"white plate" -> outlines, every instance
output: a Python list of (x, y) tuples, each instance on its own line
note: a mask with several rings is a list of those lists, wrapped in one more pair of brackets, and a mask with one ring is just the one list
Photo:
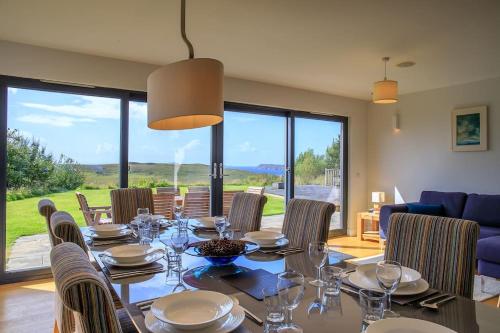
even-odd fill
[[(241, 325), (245, 318), (245, 314), (243, 308), (236, 304), (228, 315), (216, 321), (211, 325), (207, 327), (190, 332), (211, 333), (226, 333), (231, 332)], [(157, 319), (151, 311), (146, 314), (145, 319), (145, 324), (148, 330), (149, 330), (153, 333), (179, 333), (186, 332), (186, 330), (177, 329), (177, 328), (167, 323), (165, 323)]]
[[(289, 244), (289, 240), (286, 238), (282, 238), (272, 244), (259, 244), (260, 248), (263, 249), (267, 249), (280, 248), (285, 246)], [(244, 241), (255, 242), (255, 240), (245, 237), (240, 239)]]
[(108, 239), (115, 239), (122, 238), (128, 236), (133, 233), (133, 231), (129, 229), (124, 229), (119, 231), (121, 232), (119, 234), (113, 235), (105, 236), (91, 232), (91, 233), (87, 235), (92, 238), (97, 240), (97, 239), (101, 240)]
[[(350, 273), (348, 278), (351, 283), (360, 288), (367, 289), (373, 289), (378, 291), (382, 291), (377, 282), (375, 278), (375, 280), (370, 279), (365, 276), (360, 274), (356, 272)], [(400, 287), (392, 294), (397, 295), (414, 295), (422, 293), (429, 289), (428, 283), (423, 279), (419, 279), (416, 283), (408, 285), (404, 287)]]
[(147, 265), (157, 261), (163, 258), (164, 257), (164, 253), (163, 251), (159, 251), (151, 254), (147, 256), (142, 260), (136, 261), (138, 262), (125, 263), (119, 262), (111, 257), (106, 256), (102, 256), (101, 259), (103, 262), (114, 266), (121, 267), (137, 267)]
[(133, 263), (143, 261), (145, 257), (155, 252), (165, 252), (161, 249), (152, 247), (149, 245), (127, 244), (128, 245), (123, 245), (112, 247), (108, 249), (103, 254), (112, 258), (120, 263)]
[(407, 318), (392, 318), (390, 319), (385, 319), (377, 321), (369, 325), (367, 329), (366, 328), (366, 333), (390, 333), (394, 332), (401, 333), (426, 333), (430, 332), (435, 333), (456, 333), (455, 331), (443, 326), (427, 321), (417, 319)]
[(127, 228), (127, 226), (123, 224), (104, 224), (102, 225), (97, 225), (89, 227), (89, 231), (90, 230), (101, 237), (111, 236), (115, 236), (117, 235), (123, 230)]
[(187, 291), (166, 296), (155, 300), (151, 307), (151, 311), (155, 317), (161, 321), (179, 329), (188, 330), (196, 330), (208, 327), (231, 312), (234, 304), (232, 298), (223, 294), (211, 291), (197, 290), (195, 291)]
[(164, 215), (160, 215), (156, 214), (158, 215), (153, 215), (150, 217), (154, 220), (165, 219), (165, 216)]
[[(401, 278), (400, 287), (404, 287), (414, 283), (421, 279), (421, 274), (417, 271), (407, 267), (402, 266), (402, 274)], [(376, 271), (377, 263), (367, 264), (361, 265), (356, 268), (356, 272), (360, 274), (365, 276), (371, 280), (376, 281)]]
[(256, 231), (252, 232), (249, 232), (245, 234), (245, 238), (249, 238), (252, 241), (260, 245), (270, 245), (275, 244), (278, 240), (282, 239), (286, 236), (285, 235), (281, 233), (269, 231)]
[[(199, 217), (197, 218), (190, 219), (194, 221), (195, 222), (191, 225), (196, 228), (215, 229), (214, 219), (216, 218), (212, 217)], [(230, 226), (226, 219), (226, 227)]]

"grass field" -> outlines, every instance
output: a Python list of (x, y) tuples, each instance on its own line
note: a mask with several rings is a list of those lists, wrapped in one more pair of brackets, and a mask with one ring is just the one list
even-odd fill
[[(37, 208), (38, 202), (42, 197), (34, 197), (27, 199), (7, 202), (7, 249), (8, 251), (17, 238), (47, 232), (45, 221), (39, 214)], [(75, 219), (79, 225), (84, 226), (85, 224), (82, 213), (79, 211), (79, 207), (74, 191), (67, 192), (50, 194), (43, 196), (49, 198), (54, 201), (58, 210), (63, 210), (69, 212)], [(84, 190), (79, 191), (86, 195), (90, 206), (97, 206), (110, 205), (109, 189)], [(273, 196), (268, 196), (268, 200), (264, 210), (264, 216), (276, 215), (284, 213), (284, 198)], [(245, 190), (249, 186), (239, 185), (228, 185), (223, 188), (226, 190)], [(181, 186), (180, 189), (182, 194), (186, 192), (187, 188)]]

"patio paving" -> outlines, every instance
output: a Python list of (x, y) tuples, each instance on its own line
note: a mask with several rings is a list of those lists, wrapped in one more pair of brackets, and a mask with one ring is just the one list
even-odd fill
[(15, 270), (20, 270), (37, 267), (46, 267), (50, 266), (50, 259), (49, 255), (51, 247), (48, 235), (46, 234), (35, 234), (37, 235), (19, 237), (12, 246), (6, 268), (8, 271)]

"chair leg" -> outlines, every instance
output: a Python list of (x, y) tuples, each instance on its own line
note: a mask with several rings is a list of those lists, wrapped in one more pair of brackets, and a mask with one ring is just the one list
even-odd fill
[(59, 333), (57, 322), (57, 320), (54, 320), (54, 324), (53, 333)]
[(483, 275), (480, 275), (480, 287), (481, 285), (480, 291), (483, 293), (485, 293), (485, 288), (484, 290), (485, 284), (485, 280)]
[(497, 304), (497, 308), (500, 308), (500, 294), (499, 296), (498, 303)]

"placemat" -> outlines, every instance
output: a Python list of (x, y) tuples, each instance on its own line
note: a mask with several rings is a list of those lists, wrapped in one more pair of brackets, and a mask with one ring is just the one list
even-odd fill
[(166, 262), (164, 265), (164, 259), (159, 259), (161, 260), (143, 266), (129, 267), (120, 267), (111, 265), (101, 260), (102, 263), (107, 270), (110, 276), (112, 276), (129, 272), (138, 271), (150, 271), (154, 272), (159, 271), (166, 269), (167, 265)]
[(221, 283), (221, 276), (229, 275), (250, 270), (248, 268), (235, 265), (234, 263), (230, 265), (220, 266), (219, 267), (210, 265), (193, 268), (184, 273), (183, 277), (183, 281), (190, 286), (198, 289), (209, 290), (229, 294), (237, 292), (235, 288), (226, 283)]
[(276, 288), (278, 281), (277, 275), (262, 269), (257, 269), (244, 272), (240, 272), (233, 274), (222, 276), (221, 275), (221, 279), (237, 289), (242, 291), (254, 298), (260, 301), (263, 300), (262, 290), (267, 287)]

